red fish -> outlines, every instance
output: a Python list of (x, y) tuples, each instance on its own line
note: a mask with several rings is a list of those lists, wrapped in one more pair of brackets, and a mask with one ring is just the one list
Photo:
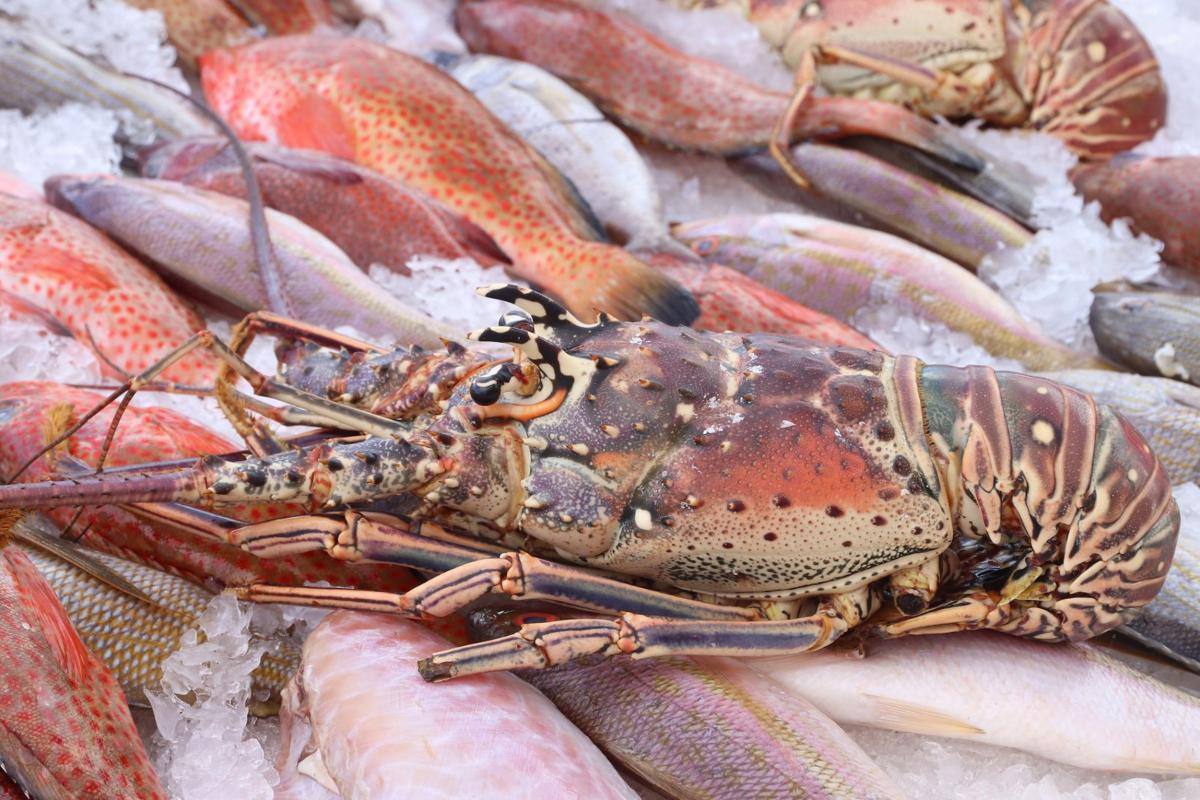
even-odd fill
[[(97, 549), (159, 568), (211, 588), (262, 583), (293, 585), (323, 581), (336, 585), (403, 591), (416, 584), (408, 570), (382, 565), (348, 565), (319, 552), (279, 559), (260, 559), (231, 545), (196, 536), (164, 524), (149, 524), (117, 505), (85, 508), (72, 530), (83, 531), (82, 542)], [(72, 422), (100, 403), (103, 395), (50, 382), (20, 382), (0, 386), (0, 477), (9, 478), (17, 467), (43, 448), (53, 409), (65, 407)], [(238, 449), (232, 443), (174, 412), (153, 407), (130, 407), (122, 418), (105, 466), (118, 466), (233, 452)], [(94, 468), (115, 409), (111, 405), (70, 438), (65, 452), (76, 460)], [(224, 507), (221, 513), (251, 522), (302, 512), (282, 504), (277, 507), (246, 509)], [(53, 456), (41, 458), (19, 477), (23, 482), (50, 478)], [(47, 515), (63, 526), (74, 516), (73, 508), (53, 510)]]
[(233, 5), (256, 24), (261, 25), (273, 35), (283, 35), (308, 32), (323, 26), (333, 26), (336, 22), (336, 18), (328, 0), (232, 0)]
[[(259, 143), (246, 144), (266, 205), (293, 216), (327, 236), (364, 270), (377, 263), (407, 275), (406, 263), (414, 256), (424, 255), (450, 259), (468, 257), (487, 267), (507, 260), (485, 231), (420, 191), (368, 168), (316, 151), (295, 150)], [(245, 199), (247, 187), (232, 149), (224, 139), (204, 138), (175, 140), (155, 148), (143, 156), (142, 173), (145, 177), (171, 180)]]
[[(105, 372), (114, 376), (141, 372), (202, 327), (204, 321), (149, 269), (85, 223), (38, 200), (24, 199), (0, 192), (0, 288), (50, 314), (80, 340), (98, 353)], [(163, 378), (183, 383), (205, 385), (212, 382), (217, 360), (207, 352), (193, 352), (166, 371)]]
[(557, 295), (578, 315), (593, 320), (597, 308), (630, 319), (647, 313), (667, 322), (688, 323), (698, 314), (695, 302), (683, 288), (619, 248), (597, 241), (602, 236), (574, 199), (567, 183), (532, 149), (491, 114), (469, 91), (434, 67), (414, 57), (362, 40), (311, 35), (275, 38), (236, 48), (210, 52), (201, 59), (201, 75), (206, 97), (243, 138), (321, 150), (357, 162), (423, 190), (485, 229), (513, 262), (512, 273)]
[(0, 698), (0, 767), (28, 796), (48, 800), (104, 800), (108, 798), (166, 798), (139, 737), (121, 689), (107, 668), (83, 645), (49, 586), (24, 553), (14, 546), (0, 549)]

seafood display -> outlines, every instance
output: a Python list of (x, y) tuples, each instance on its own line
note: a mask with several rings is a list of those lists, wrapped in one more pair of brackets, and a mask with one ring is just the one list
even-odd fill
[(1200, 71), (1200, 19), (1179, 0), (886, 0), (282, 0), (10, 0), (0, 14), (0, 387), (0, 699), (0, 797), (225, 800), (578, 797), (844, 800), (1039, 797), (1183, 798), (1200, 792), (1200, 652), (1197, 648), (1200, 399), (1194, 337), (1196, 125), (1186, 76)]

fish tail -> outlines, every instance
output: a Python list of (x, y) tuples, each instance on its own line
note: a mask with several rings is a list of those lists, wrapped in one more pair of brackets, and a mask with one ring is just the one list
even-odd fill
[(692, 294), (666, 275), (616, 246), (595, 242), (582, 242), (575, 240), (564, 254), (562, 249), (557, 249), (539, 260), (544, 268), (538, 269), (538, 264), (527, 262), (527, 266), (533, 267), (526, 276), (518, 264), (514, 271), (519, 275), (540, 286), (563, 301), (576, 315), (589, 320), (595, 319), (597, 312), (603, 311), (621, 319), (637, 320), (646, 315), (672, 325), (688, 325), (700, 315), (700, 307)]

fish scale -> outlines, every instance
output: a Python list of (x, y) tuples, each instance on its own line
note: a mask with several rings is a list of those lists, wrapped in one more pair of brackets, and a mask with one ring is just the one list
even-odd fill
[[(38, 200), (18, 198), (0, 192), (0, 288), (46, 311), (68, 328), (75, 337), (99, 353), (105, 373), (118, 374), (106, 361), (127, 373), (140, 373), (203, 326), (203, 321), (150, 270), (86, 224)], [(165, 372), (163, 378), (187, 384), (203, 385), (211, 382), (216, 372), (216, 359), (204, 352), (190, 354)]]
[(698, 316), (695, 301), (685, 290), (623, 250), (601, 242), (599, 232), (562, 177), (457, 82), (418, 59), (370, 42), (316, 35), (274, 38), (250, 45), (207, 53), (201, 60), (201, 79), (208, 99), (243, 138), (323, 151), (358, 162), (423, 190), (485, 229), (514, 262), (511, 272), (554, 293), (580, 315), (594, 320), (596, 306), (634, 320), (645, 312), (667, 322), (686, 323)]

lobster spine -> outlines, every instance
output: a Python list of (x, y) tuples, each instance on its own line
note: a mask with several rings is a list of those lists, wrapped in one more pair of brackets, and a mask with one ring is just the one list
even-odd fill
[(1007, 547), (1023, 538), (1029, 551), (1012, 563), (1011, 581), (1034, 583), (1042, 575), (1053, 584), (1053, 591), (1008, 597), (1018, 612), (1001, 629), (1035, 638), (1079, 640), (1093, 636), (1129, 620), (1158, 593), (1172, 559), (1179, 516), (1167, 474), (1142, 437), (1121, 416), (1077, 390), (1041, 378), (978, 367), (925, 366), (919, 375), (930, 442), (946, 485), (952, 517), (960, 536)]

